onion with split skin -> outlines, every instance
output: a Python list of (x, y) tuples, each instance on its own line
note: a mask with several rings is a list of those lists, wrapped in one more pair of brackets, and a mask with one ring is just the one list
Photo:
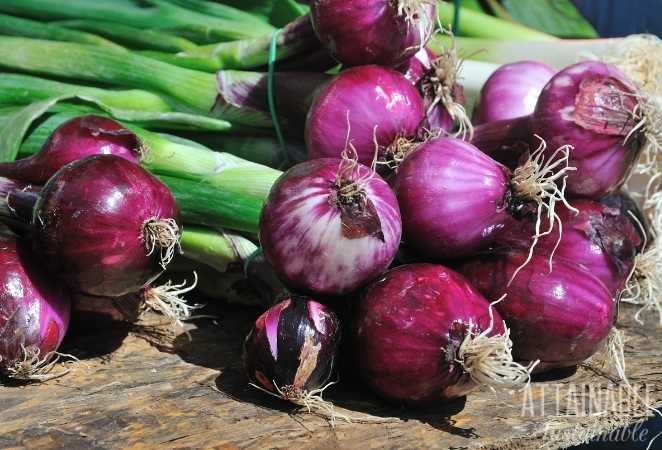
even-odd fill
[(337, 158), (316, 159), (296, 165), (280, 177), (273, 187), (263, 208), (260, 220), (260, 240), (265, 257), (286, 285), (298, 290), (326, 295), (337, 295), (353, 291), (383, 272), (395, 257), (401, 238), (401, 220), (397, 201), (388, 184), (371, 169), (345, 156), (343, 159)]
[(0, 372), (12, 378), (26, 380), (44, 381), (54, 376), (50, 371), (61, 355), (57, 351), (64, 337), (69, 325), (71, 302), (69, 292), (40, 267), (39, 257), (30, 250), (29, 242), (21, 240), (4, 231), (0, 237), (0, 322)]
[(428, 42), (434, 29), (436, 21), (436, 1), (426, 0), (312, 0), (310, 4), (312, 21), (315, 32), (323, 44), (340, 63), (347, 66), (354, 66), (364, 64), (377, 64), (385, 66), (396, 66), (414, 54)]
[(374, 159), (388, 160), (390, 154), (397, 153), (399, 143), (404, 139), (414, 139), (425, 116), (425, 108), (421, 97), (413, 85), (401, 74), (394, 70), (372, 65), (367, 65), (344, 70), (319, 92), (308, 113), (305, 132), (305, 139), (309, 158), (338, 157), (347, 146), (351, 145), (358, 155), (358, 162), (369, 166)]
[[(615, 323), (616, 303), (603, 283), (584, 268), (558, 257), (553, 257), (551, 273), (549, 256), (535, 254), (528, 264), (522, 268), (522, 263), (528, 256), (523, 252), (512, 252), (488, 258), (483, 257), (466, 263), (460, 270), (478, 291), (490, 298), (507, 294), (506, 299), (495, 306), (510, 328), (513, 345), (513, 356), (519, 361), (541, 360), (537, 371), (573, 366), (585, 360), (598, 351)], [(519, 274), (512, 277), (517, 269)]]
[(299, 405), (328, 412), (333, 416), (332, 405), (322, 399), (322, 391), (332, 383), (332, 377), (338, 357), (341, 333), (338, 318), (332, 310), (310, 298), (301, 296), (290, 296), (273, 306), (259, 317), (245, 340), (243, 358), (245, 370), (253, 385), (266, 392)]
[(390, 270), (371, 285), (357, 306), (351, 333), (355, 364), (362, 380), (379, 395), (395, 402), (416, 405), (422, 405), (461, 397), (482, 384), (500, 388), (520, 388), (528, 383), (530, 369), (512, 361), (510, 339), (500, 315), (492, 309), (489, 302), (459, 274), (442, 266), (427, 264), (409, 264)]

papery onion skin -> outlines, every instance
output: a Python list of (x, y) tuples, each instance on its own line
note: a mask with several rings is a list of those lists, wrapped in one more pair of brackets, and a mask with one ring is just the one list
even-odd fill
[(614, 66), (596, 61), (586, 61), (568, 67), (558, 72), (542, 90), (533, 115), (483, 124), (475, 128), (472, 143), (498, 161), (508, 165), (518, 159), (512, 153), (518, 151), (523, 153), (538, 146), (540, 142), (537, 135), (547, 143), (545, 156), (548, 157), (559, 148), (566, 145), (571, 146), (569, 165), (576, 168), (567, 178), (566, 194), (597, 199), (621, 187), (627, 178), (640, 153), (645, 140), (644, 128), (634, 130), (642, 115), (639, 93), (629, 78)]
[(112, 154), (139, 165), (141, 154), (141, 145), (136, 135), (114, 120), (94, 115), (86, 115), (69, 120), (58, 127), (44, 144), (39, 152), (29, 157), (15, 161), (0, 163), (0, 175), (20, 181), (42, 185), (62, 166), (85, 157), (97, 154)]
[(307, 297), (291, 296), (273, 306), (257, 319), (253, 328), (245, 340), (243, 357), (245, 370), (252, 383), (278, 395), (277, 388), (288, 391), (292, 388), (298, 393), (305, 393), (322, 387), (330, 381), (337, 361), (341, 335), (339, 321), (334, 312), (327, 307)]
[[(355, 364), (363, 381), (379, 395), (393, 401), (408, 404), (418, 405), (453, 399), (464, 395), (477, 386), (454, 357), (465, 335), (470, 322), (478, 333), (490, 327), (489, 302), (459, 274), (442, 266), (430, 264), (409, 264), (392, 269), (370, 285), (356, 309), (354, 322), (351, 330)], [(498, 313), (494, 312), (493, 327), (490, 336), (504, 334), (503, 322)]]
[(639, 236), (639, 243), (636, 247), (637, 251), (641, 252), (645, 244), (652, 242), (653, 234), (650, 223), (647, 217), (643, 212), (635, 200), (625, 191), (619, 190), (611, 193), (599, 200), (600, 203), (608, 207), (618, 209), (623, 216), (630, 220), (633, 226), (636, 230)]
[(43, 188), (34, 210), (35, 245), (44, 258), (44, 262), (61, 276), (72, 288), (88, 294), (114, 297), (137, 291), (155, 279), (162, 271), (159, 248), (148, 256), (149, 249), (144, 239), (144, 227), (149, 221), (172, 219), (181, 228), (178, 209), (173, 196), (166, 186), (139, 166), (113, 155), (99, 155), (85, 158), (65, 166), (54, 175)]
[[(608, 207), (598, 202), (586, 199), (577, 199), (572, 201), (572, 205), (578, 212), (573, 211), (564, 206), (560, 206), (557, 212), (563, 225), (561, 237), (559, 241), (559, 228), (554, 229), (551, 233), (540, 237), (536, 246), (536, 254), (548, 256), (553, 252), (554, 256), (566, 259), (585, 268), (602, 282), (614, 297), (622, 288), (632, 269), (637, 250), (642, 244), (641, 238), (631, 221), (617, 209)], [(528, 251), (535, 233), (533, 224), (529, 222), (522, 222), (520, 227), (510, 227), (499, 236), (497, 245), (503, 245), (522, 251)]]
[[(420, 50), (396, 69), (401, 73), (416, 86), (424, 101), (426, 113), (426, 122), (422, 125), (429, 130), (436, 130), (451, 131), (454, 126), (454, 121), (442, 102), (438, 102), (434, 108), (430, 108), (435, 99), (433, 94), (427, 92), (423, 85), (430, 84), (429, 78), (437, 76), (433, 67), (433, 61), (438, 57), (430, 48), (425, 47)], [(462, 87), (458, 84), (453, 85), (453, 96), (455, 100), (464, 105), (464, 95)]]
[(28, 242), (18, 241), (16, 237), (11, 237), (3, 233), (0, 237), (0, 304), (0, 371), (5, 370), (23, 358), (25, 349), (31, 348), (39, 350), (39, 354), (42, 358), (48, 353), (58, 349), (69, 326), (70, 312), (70, 296), (60, 283), (53, 281), (39, 265), (39, 257), (30, 251)]
[(436, 6), (434, 2), (399, 0), (400, 3), (410, 3), (417, 9), (415, 18), (409, 19), (403, 14), (398, 14), (398, 1), (386, 0), (314, 0), (310, 2), (312, 24), (319, 39), (338, 61), (347, 66), (353, 66), (365, 64), (377, 64), (385, 66), (395, 66), (403, 62), (427, 43), (433, 31), (436, 18)]
[(506, 298), (495, 306), (511, 331), (514, 358), (524, 362), (541, 360), (538, 371), (574, 366), (597, 352), (615, 321), (616, 303), (603, 283), (582, 267), (558, 257), (553, 259), (553, 271), (549, 273), (549, 257), (537, 254), (517, 275), (508, 287), (509, 280), (526, 257), (526, 253), (514, 253), (488, 258), (479, 258), (466, 263), (459, 271), (487, 298), (497, 298), (507, 293)]
[(555, 73), (554, 69), (544, 63), (536, 61), (520, 61), (501, 66), (490, 76), (483, 86), (480, 93), (479, 104), (474, 110), (474, 125), (529, 115), (534, 111), (538, 98), (542, 90)]
[(481, 152), (470, 144), (458, 139), (438, 138), (421, 145), (405, 159), (398, 169), (393, 185), (400, 206), (403, 222), (404, 242), (422, 254), (437, 259), (454, 259), (467, 256), (487, 247), (497, 236), (502, 229), (516, 220), (508, 212), (506, 205), (506, 196), (509, 191), (510, 171)]
[(401, 221), (397, 200), (387, 183), (367, 167), (358, 165), (354, 179), (371, 177), (362, 184), (370, 206), (353, 212), (348, 209), (344, 212), (336, 205), (337, 191), (333, 186), (342, 160), (337, 158), (323, 158), (309, 161), (296, 165), (280, 177), (272, 188), (262, 211), (260, 222), (260, 240), (265, 257), (286, 285), (299, 290), (327, 295), (339, 295), (354, 290), (385, 271), (396, 254), (401, 235)]
[[(542, 91), (534, 113), (536, 120), (532, 122), (532, 132), (542, 137), (547, 143), (547, 154), (564, 145), (573, 145), (569, 164), (578, 169), (567, 176), (567, 194), (595, 198), (606, 194), (622, 185), (639, 153), (641, 145), (636, 136), (632, 136), (624, 143), (625, 139), (636, 123), (632, 115), (638, 103), (636, 89), (627, 76), (613, 66), (595, 61), (586, 61), (569, 67), (557, 73)], [(596, 91), (603, 88), (608, 92), (600, 97)], [(587, 114), (592, 111), (592, 117), (588, 119)], [(613, 106), (612, 102), (620, 103)]]
[[(391, 69), (371, 65), (352, 68), (342, 72), (320, 91), (309, 111), (306, 123), (305, 138), (309, 158), (339, 157), (349, 142), (356, 149), (360, 163), (370, 165), (375, 157), (376, 150), (381, 157), (387, 148), (399, 137), (411, 138), (415, 136), (419, 126), (425, 117), (425, 110), (422, 99), (413, 85), (401, 74)], [(379, 150), (374, 146), (376, 140)]]

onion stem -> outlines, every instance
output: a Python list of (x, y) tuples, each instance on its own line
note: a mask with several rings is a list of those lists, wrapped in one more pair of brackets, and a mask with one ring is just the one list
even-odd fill
[(190, 259), (207, 265), (215, 269), (220, 272), (225, 272), (229, 266), (236, 266), (243, 265), (244, 261), (257, 250), (257, 246), (250, 240), (238, 234), (226, 231), (217, 231), (209, 228), (186, 226), (182, 234), (181, 245), (183, 255)]
[(49, 20), (66, 19), (89, 19), (116, 22), (141, 29), (176, 29), (202, 42), (210, 42), (239, 39), (261, 35), (273, 31), (273, 27), (266, 23), (253, 18), (249, 19), (239, 10), (227, 8), (225, 18), (215, 17), (178, 6), (172, 2), (161, 0), (150, 0), (144, 1), (149, 6), (143, 6), (140, 1), (128, 0), (3, 0), (0, 4), (0, 10), (7, 13)]

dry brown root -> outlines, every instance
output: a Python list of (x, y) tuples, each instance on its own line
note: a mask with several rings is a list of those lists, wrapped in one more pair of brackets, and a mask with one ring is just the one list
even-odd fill
[(504, 322), (505, 333), (501, 335), (489, 336), (493, 329), (494, 321), (493, 306), (506, 298), (506, 294), (498, 300), (489, 305), (490, 325), (484, 332), (476, 333), (473, 324), (469, 323), (467, 332), (456, 354), (456, 360), (477, 384), (489, 386), (494, 389), (523, 389), (529, 386), (531, 379), (531, 372), (540, 361), (533, 362), (526, 367), (514, 361), (512, 357), (512, 348), (513, 344), (509, 337), (510, 331)]
[(248, 383), (253, 387), (267, 394), (292, 403), (303, 408), (308, 414), (314, 414), (329, 420), (331, 426), (335, 427), (337, 418), (349, 423), (386, 423), (400, 420), (397, 418), (378, 418), (367, 416), (361, 417), (344, 414), (337, 412), (333, 403), (323, 398), (324, 391), (330, 387), (338, 383), (338, 381), (330, 382), (320, 388), (309, 391), (299, 389), (293, 386), (288, 386), (280, 387), (272, 380), (273, 386), (277, 389), (275, 393), (253, 383)]
[[(551, 234), (557, 223), (559, 228), (559, 237), (556, 244), (549, 257), (549, 270), (552, 271), (552, 259), (562, 237), (562, 223), (556, 211), (556, 203), (560, 202), (571, 210), (577, 212), (577, 210), (569, 204), (565, 196), (566, 181), (568, 173), (577, 169), (569, 165), (569, 153), (572, 147), (568, 145), (558, 148), (546, 162), (544, 158), (544, 152), (546, 148), (546, 143), (541, 137), (536, 135), (540, 141), (540, 145), (534, 152), (530, 154), (526, 162), (515, 169), (513, 173), (512, 184), (516, 195), (521, 199), (536, 204), (536, 214), (535, 233), (526, 259), (514, 272), (509, 283), (514, 279), (522, 268), (526, 266), (533, 256), (535, 248), (540, 237)], [(548, 224), (547, 228), (542, 230), (543, 218)]]
[(147, 306), (156, 311), (161, 313), (170, 319), (173, 323), (181, 326), (183, 321), (194, 318), (192, 312), (203, 307), (205, 305), (196, 304), (190, 305), (181, 296), (195, 289), (198, 280), (197, 273), (193, 271), (194, 281), (190, 286), (186, 286), (186, 280), (180, 284), (174, 284), (170, 281), (163, 285), (149, 288), (144, 292), (144, 301)]
[[(426, 18), (423, 9), (426, 5), (433, 6), (437, 3), (433, 0), (393, 0), (393, 3), (399, 16), (404, 17), (409, 23), (418, 23), (418, 29), (421, 43), (426, 41), (425, 37), (431, 33), (435, 25), (435, 21), (433, 20), (428, 23), (424, 18)], [(420, 46), (415, 49), (420, 49)]]
[(180, 228), (175, 219), (169, 218), (167, 219), (150, 219), (144, 224), (143, 237), (145, 245), (149, 255), (153, 254), (157, 249), (160, 253), (160, 265), (165, 270), (167, 266), (173, 258), (177, 249), (181, 252), (180, 244), (181, 234)]
[(433, 100), (428, 107), (427, 113), (430, 114), (432, 110), (441, 103), (454, 121), (458, 126), (458, 131), (452, 136), (470, 140), (473, 138), (474, 130), (473, 126), (464, 106), (455, 100), (455, 95), (458, 77), (463, 61), (458, 57), (452, 33), (441, 29), (441, 32), (449, 35), (453, 43), (452, 48), (445, 48), (441, 54), (431, 63), (434, 75), (428, 79), (427, 84), (422, 86), (423, 91), (432, 94)]
[(70, 358), (69, 363), (80, 361), (75, 356), (54, 351), (49, 352), (41, 357), (41, 350), (36, 346), (31, 346), (25, 347), (22, 343), (21, 347), (22, 357), (12, 362), (3, 372), (9, 377), (18, 380), (44, 382), (61, 377), (70, 372), (70, 368), (58, 373), (51, 373), (57, 363), (63, 358)]
[(605, 62), (614, 65), (620, 69), (639, 86), (642, 91), (651, 94), (662, 95), (662, 42), (658, 37), (648, 34), (632, 35), (617, 41), (601, 59)]

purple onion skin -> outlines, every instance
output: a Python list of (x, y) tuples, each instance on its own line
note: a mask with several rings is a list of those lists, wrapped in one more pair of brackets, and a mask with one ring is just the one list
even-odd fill
[(70, 298), (68, 292), (58, 283), (53, 281), (39, 266), (38, 256), (31, 253), (26, 243), (7, 236), (0, 236), (0, 312), (0, 370), (5, 369), (18, 360), (23, 358), (23, 347), (33, 346), (39, 349), (41, 356), (58, 349), (69, 326), (70, 312)]
[(111, 155), (99, 155), (85, 158), (62, 167), (45, 185), (35, 206), (33, 223), (36, 247), (44, 257), (44, 262), (59, 273), (72, 288), (91, 295), (115, 297), (139, 290), (157, 277), (162, 271), (158, 249), (150, 255), (144, 241), (144, 226), (149, 220), (174, 219), (180, 227), (179, 212), (173, 196), (164, 184), (140, 167), (124, 159)]
[(438, 138), (421, 145), (403, 161), (398, 170), (393, 183), (402, 214), (404, 242), (423, 255), (436, 259), (453, 259), (465, 257), (485, 248), (495, 240), (501, 230), (515, 221), (505, 206), (506, 198), (509, 188), (510, 173), (508, 169), (494, 161), (470, 144), (458, 139)]
[(507, 292), (507, 297), (495, 306), (510, 328), (514, 358), (525, 363), (537, 359), (541, 360), (541, 371), (573, 366), (594, 354), (607, 336), (615, 320), (616, 304), (605, 285), (584, 268), (558, 257), (554, 259), (553, 272), (549, 272), (548, 257), (538, 254), (521, 270), (508, 287), (508, 283), (514, 272), (524, 260), (526, 253), (512, 253), (503, 256), (476, 259), (464, 265), (460, 270), (477, 289), (488, 298), (498, 298)]
[[(430, 48), (424, 47), (397, 68), (418, 90), (424, 101), (426, 113), (426, 119), (425, 128), (432, 130), (440, 129), (446, 131), (451, 131), (454, 126), (454, 121), (442, 103), (440, 102), (430, 110), (430, 106), (435, 99), (427, 95), (422, 87), (428, 77), (435, 76), (434, 70), (431, 63), (438, 57)], [(457, 92), (456, 95), (461, 98), (461, 103), (464, 103), (464, 97), (462, 87), (456, 84), (455, 88)]]
[(413, 85), (401, 74), (393, 70), (376, 66), (362, 66), (343, 71), (319, 92), (308, 113), (305, 130), (305, 140), (310, 159), (325, 157), (339, 157), (346, 146), (349, 131), (349, 142), (355, 147), (361, 164), (370, 165), (375, 155), (375, 138), (379, 146), (379, 154), (383, 155), (384, 150), (400, 136), (410, 138), (416, 136), (418, 128), (425, 117), (425, 110), (422, 99)]
[(534, 110), (539, 96), (542, 90), (555, 73), (554, 69), (544, 63), (535, 61), (521, 61), (503, 65), (492, 74), (484, 84), (480, 94), (479, 105), (474, 111), (474, 124), (478, 125), (484, 123), (530, 115)]
[[(353, 345), (356, 366), (363, 381), (379, 395), (397, 402), (416, 405), (453, 399), (464, 395), (476, 386), (469, 376), (455, 360), (454, 353), (464, 338), (470, 321), (477, 333), (489, 328), (489, 302), (459, 274), (442, 266), (430, 264), (409, 264), (392, 269), (371, 285), (358, 305), (352, 329)], [(503, 321), (495, 310), (491, 335), (504, 334)]]
[(644, 245), (652, 242), (653, 232), (650, 223), (647, 217), (642, 211), (636, 201), (625, 191), (621, 190), (610, 193), (599, 200), (600, 203), (610, 208), (618, 209), (623, 216), (631, 222), (639, 237), (639, 243), (636, 247), (637, 252), (642, 252)]
[[(334, 186), (341, 160), (336, 158), (324, 158), (309, 161), (296, 165), (280, 177), (272, 188), (262, 211), (260, 222), (260, 240), (265, 257), (286, 285), (305, 292), (312, 292), (324, 295), (338, 295), (353, 291), (385, 271), (395, 256), (401, 238), (401, 220), (397, 201), (388, 184), (375, 173), (363, 186), (369, 206), (360, 208), (356, 206), (340, 207), (337, 202), (337, 190)], [(359, 166), (354, 179), (368, 177), (371, 171), (366, 166)]]
[(390, 0), (314, 0), (310, 2), (312, 23), (316, 33), (323, 44), (340, 63), (347, 66), (354, 66), (366, 64), (376, 64), (392, 67), (403, 62), (426, 44), (432, 34), (436, 18), (436, 5), (432, 3), (422, 5), (415, 19), (410, 21), (403, 15), (398, 15), (397, 2)]
[[(608, 207), (589, 199), (578, 199), (572, 201), (572, 206), (579, 210), (578, 214), (564, 207), (559, 208), (557, 212), (563, 224), (562, 238), (559, 242), (559, 228), (555, 228), (552, 233), (541, 237), (536, 246), (536, 254), (549, 256), (558, 244), (553, 256), (565, 259), (585, 268), (603, 283), (614, 297), (622, 289), (633, 266), (637, 249), (642, 243), (640, 235), (629, 219), (622, 215), (618, 209)], [(499, 238), (499, 244), (523, 251), (528, 251), (535, 233), (533, 223), (523, 222), (521, 227), (509, 227)]]
[[(576, 171), (570, 173), (567, 180), (567, 193), (571, 195), (597, 198), (606, 194), (622, 185), (639, 153), (640, 142), (631, 138), (624, 144), (624, 139), (635, 124), (630, 116), (637, 104), (635, 96), (637, 92), (632, 83), (625, 75), (613, 66), (599, 62), (588, 61), (573, 65), (557, 73), (542, 91), (534, 113), (535, 119), (532, 123), (532, 132), (542, 137), (547, 143), (547, 156), (561, 146), (568, 144), (575, 147), (570, 154), (570, 165), (576, 167)], [(614, 85), (600, 96), (598, 89), (606, 84)], [(614, 89), (622, 91), (627, 94), (614, 96)], [(623, 101), (622, 105), (614, 104)]]
[(112, 154), (137, 164), (140, 162), (140, 151), (141, 145), (136, 135), (114, 120), (94, 115), (87, 115), (74, 118), (64, 123), (55, 130), (38, 153), (26, 158), (11, 162), (0, 163), (0, 175), (17, 180), (42, 185), (62, 166), (85, 157), (98, 154)]
[(341, 334), (339, 321), (335, 313), (327, 307), (309, 298), (300, 296), (291, 296), (273, 306), (259, 317), (245, 340), (243, 357), (245, 370), (251, 382), (273, 393), (277, 393), (277, 388), (293, 388), (300, 392), (309, 391), (320, 388), (330, 381), (338, 355)]

